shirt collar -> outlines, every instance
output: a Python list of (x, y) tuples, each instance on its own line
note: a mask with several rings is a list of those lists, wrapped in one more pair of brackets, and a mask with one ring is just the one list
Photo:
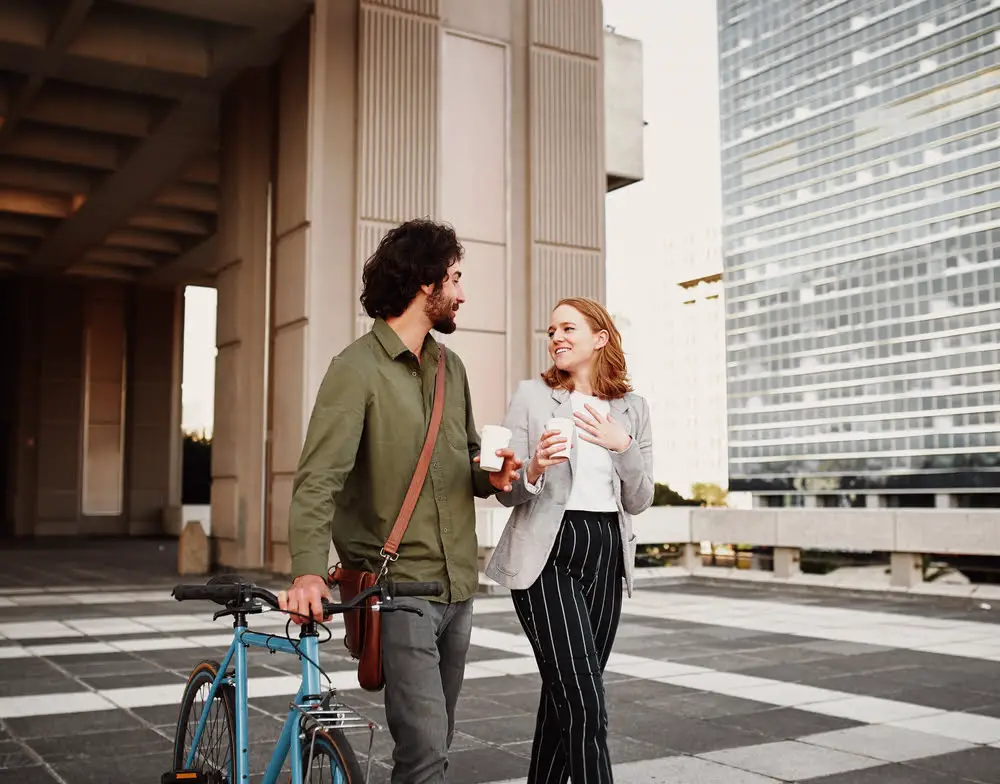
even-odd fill
[[(389, 326), (383, 318), (375, 318), (373, 326), (373, 332), (385, 351), (391, 359), (396, 360), (403, 356), (411, 353), (394, 330)], [(438, 343), (428, 334), (424, 341), (422, 355), (436, 360), (439, 355)]]

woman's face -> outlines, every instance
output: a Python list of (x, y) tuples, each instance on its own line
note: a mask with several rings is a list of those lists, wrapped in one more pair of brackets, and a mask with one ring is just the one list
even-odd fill
[(549, 341), (549, 354), (557, 368), (572, 375), (584, 368), (589, 368), (596, 352), (608, 342), (605, 331), (595, 332), (586, 319), (578, 310), (568, 305), (561, 305), (553, 311), (548, 331)]

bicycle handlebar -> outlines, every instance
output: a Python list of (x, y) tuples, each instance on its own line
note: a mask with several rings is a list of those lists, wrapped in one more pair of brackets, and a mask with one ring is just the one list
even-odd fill
[[(259, 599), (280, 612), (278, 597), (270, 591), (248, 583), (211, 583), (209, 584), (181, 584), (174, 587), (172, 594), (177, 601), (196, 600), (212, 601), (224, 605), (230, 602), (253, 599)], [(328, 615), (343, 613), (360, 605), (374, 595), (380, 595), (390, 601), (396, 597), (438, 596), (444, 591), (440, 582), (408, 582), (394, 583), (390, 582), (376, 584), (358, 593), (350, 602), (336, 603), (323, 599), (324, 613)]]

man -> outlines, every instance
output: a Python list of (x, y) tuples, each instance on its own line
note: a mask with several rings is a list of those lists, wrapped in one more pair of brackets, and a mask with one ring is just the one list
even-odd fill
[[(364, 268), (362, 306), (375, 321), (373, 329), (334, 358), (317, 395), (294, 482), (289, 521), (293, 581), (282, 608), (322, 620), (322, 598), (331, 598), (326, 583), (330, 538), (345, 569), (381, 570), (380, 552), (400, 509), (426, 435), (431, 414), (439, 348), (429, 331), (450, 334), (456, 329), (455, 316), (464, 300), (461, 282), (463, 249), (452, 228), (417, 219), (390, 230)], [(427, 476), (389, 577), (397, 581), (440, 581), (445, 593), (433, 599), (400, 600), (417, 605), (425, 614), (387, 613), (382, 618), (386, 720), (395, 743), (393, 783), (443, 782), (472, 629), (472, 600), (478, 589), (478, 547), (476, 538), (474, 498), (510, 490), (521, 464), (508, 449), (500, 472), (490, 474), (478, 468), (480, 441), (475, 428), (467, 374), (458, 355), (447, 351), (445, 407)]]

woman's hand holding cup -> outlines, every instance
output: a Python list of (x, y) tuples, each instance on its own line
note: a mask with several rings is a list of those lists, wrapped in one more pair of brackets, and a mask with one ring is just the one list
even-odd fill
[(551, 466), (566, 462), (568, 458), (567, 448), (567, 437), (559, 430), (547, 429), (543, 434), (536, 447), (535, 453), (526, 468), (528, 482), (532, 485), (536, 484), (544, 472)]

